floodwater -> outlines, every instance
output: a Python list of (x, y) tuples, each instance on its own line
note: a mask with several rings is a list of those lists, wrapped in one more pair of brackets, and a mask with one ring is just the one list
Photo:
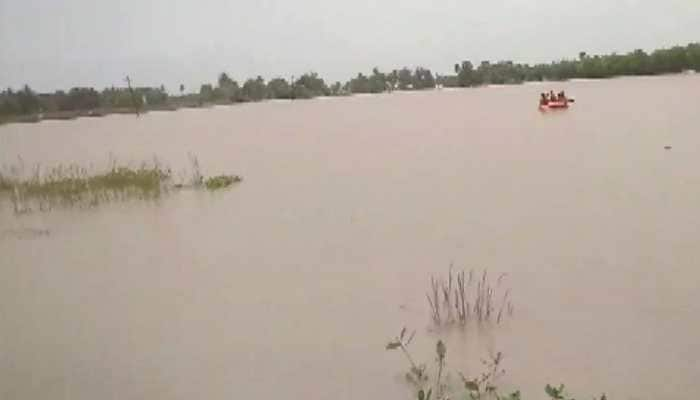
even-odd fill
[[(681, 398), (696, 392), (700, 353), (700, 156), (700, 76), (668, 76), (426, 92), (254, 104), (159, 113), (0, 127), (0, 164), (25, 163), (102, 165), (112, 156), (127, 163), (157, 158), (176, 169), (188, 167), (188, 153), (197, 154), (205, 174), (230, 173), (244, 176), (242, 184), (218, 193), (183, 191), (152, 202), (124, 201), (89, 209), (67, 209), (14, 217), (5, 201), (0, 218), (0, 399), (230, 399), (234, 398), (413, 399), (401, 377), (407, 366), (400, 352), (384, 351), (384, 345), (405, 326), (418, 331), (412, 347), (415, 358), (432, 364), (436, 339), (446, 338), (448, 371), (476, 375), (478, 360), (490, 351), (503, 351), (506, 374), (499, 384), (506, 389), (520, 388), (526, 398), (542, 398), (545, 383), (565, 383), (572, 393), (585, 398), (605, 392), (614, 399)], [(432, 331), (425, 295), (430, 274), (446, 274), (451, 262), (457, 268), (486, 268), (494, 275), (507, 272), (515, 314), (499, 325)], [(539, 91), (564, 88), (577, 102), (567, 111), (542, 114), (535, 109)]]

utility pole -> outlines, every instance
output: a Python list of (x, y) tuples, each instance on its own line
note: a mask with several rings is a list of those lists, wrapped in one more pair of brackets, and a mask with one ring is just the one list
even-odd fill
[(132, 87), (131, 86), (131, 81), (129, 76), (126, 76), (125, 80), (126, 80), (128, 87), (132, 100), (132, 104), (134, 108), (137, 118), (140, 114), (139, 113), (139, 108), (137, 105), (135, 93)]

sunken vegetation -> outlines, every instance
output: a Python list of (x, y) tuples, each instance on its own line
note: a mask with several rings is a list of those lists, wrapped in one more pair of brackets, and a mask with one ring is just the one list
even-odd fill
[(439, 277), (431, 276), (429, 289), (426, 295), (431, 314), (432, 321), (436, 327), (458, 324), (463, 326), (471, 322), (479, 323), (495, 322), (499, 324), (506, 318), (513, 315), (514, 308), (510, 299), (511, 290), (505, 287), (506, 274), (500, 274), (493, 283), (486, 268), (481, 273), (470, 270), (468, 274), (463, 270), (453, 274), (452, 265), (446, 277)]
[[(411, 386), (418, 400), (438, 400), (457, 399), (480, 400), (522, 400), (521, 391), (503, 391), (500, 386), (506, 371), (503, 366), (504, 356), (502, 352), (489, 353), (487, 357), (481, 359), (482, 370), (476, 374), (468, 376), (457, 370), (455, 375), (449, 373), (447, 365), (447, 346), (442, 340), (438, 340), (435, 347), (435, 367), (429, 368), (427, 363), (416, 364), (408, 349), (415, 336), (415, 331), (408, 336), (405, 326), (398, 335), (387, 343), (386, 350), (401, 350), (409, 364), (409, 369), (405, 376), (407, 384)], [(564, 385), (554, 386), (547, 383), (544, 387), (544, 392), (550, 400), (576, 400), (568, 394)], [(603, 394), (599, 397), (593, 397), (593, 400), (607, 400), (607, 396)]]
[(260, 76), (238, 82), (225, 73), (220, 74), (216, 84), (204, 83), (194, 92), (185, 93), (185, 86), (181, 83), (178, 93), (169, 94), (164, 87), (111, 87), (100, 91), (85, 86), (52, 93), (37, 93), (26, 85), (19, 90), (7, 89), (0, 92), (0, 122), (37, 122), (43, 119), (69, 119), (86, 116), (100, 116), (112, 113), (137, 113), (152, 110), (174, 110), (181, 107), (200, 107), (213, 104), (231, 104), (276, 99), (306, 99), (322, 96), (339, 96), (357, 93), (378, 93), (396, 90), (419, 90), (439, 87), (468, 87), (492, 84), (517, 84), (528, 81), (556, 81), (577, 78), (607, 78), (626, 75), (650, 75), (678, 73), (688, 70), (700, 70), (700, 42), (686, 45), (656, 50), (650, 53), (638, 49), (626, 54), (590, 55), (582, 51), (576, 57), (546, 64), (533, 65), (508, 61), (491, 62), (483, 61), (476, 66), (469, 61), (456, 62), (448, 74), (438, 75), (423, 67), (411, 68), (404, 67), (384, 72), (375, 67), (369, 74), (359, 73), (345, 83), (337, 82), (330, 84), (313, 72), (289, 79), (278, 77), (268, 80)]
[(205, 187), (210, 190), (215, 190), (225, 188), (230, 186), (234, 183), (240, 182), (242, 179), (241, 177), (233, 175), (218, 175), (220, 176), (215, 176), (207, 179), (204, 183)]
[[(503, 366), (505, 356), (501, 351), (489, 350), (486, 356), (480, 359), (481, 371), (467, 375), (460, 371), (449, 371), (447, 344), (438, 337), (435, 347), (434, 364), (417, 361), (410, 351), (410, 346), (416, 337), (416, 330), (409, 334), (405, 327), (385, 345), (385, 350), (400, 350), (408, 365), (405, 380), (412, 390), (418, 400), (439, 400), (456, 399), (479, 400), (522, 400), (521, 391), (507, 391), (503, 389), (506, 370)], [(441, 335), (448, 329), (463, 328), (472, 323), (480, 328), (498, 329), (506, 314), (511, 317), (513, 307), (510, 300), (510, 289), (502, 289), (506, 275), (501, 273), (494, 283), (489, 277), (487, 270), (479, 273), (461, 271), (454, 274), (451, 266), (446, 277), (430, 276), (430, 287), (427, 295), (433, 326), (440, 329), (431, 330), (434, 334)], [(554, 386), (547, 384), (543, 390), (550, 400), (575, 400), (566, 391), (564, 385)], [(607, 395), (603, 394), (593, 400), (607, 400)], [(500, 299), (500, 307), (496, 307), (496, 298)]]
[(15, 214), (23, 214), (35, 211), (48, 211), (58, 207), (91, 207), (110, 201), (132, 199), (157, 199), (163, 194), (182, 189), (209, 190), (217, 190), (229, 187), (241, 181), (241, 177), (234, 175), (222, 175), (206, 178), (201, 174), (197, 158), (190, 155), (191, 165), (190, 170), (179, 174), (179, 179), (175, 178), (171, 170), (162, 166), (157, 160), (150, 164), (144, 163), (137, 167), (119, 165), (113, 160), (111, 166), (104, 171), (95, 171), (75, 164), (59, 166), (47, 169), (35, 165), (29, 173), (21, 160), (19, 164), (0, 169), (0, 196), (9, 197)]

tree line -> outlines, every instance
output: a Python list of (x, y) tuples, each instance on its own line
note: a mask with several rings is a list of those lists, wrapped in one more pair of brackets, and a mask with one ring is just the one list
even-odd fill
[(14, 91), (10, 88), (0, 92), (0, 116), (26, 115), (39, 113), (85, 111), (100, 109), (106, 110), (115, 109), (143, 109), (146, 105), (159, 106), (167, 104), (169, 97), (164, 87), (156, 88), (136, 88), (132, 92), (126, 88), (107, 88), (100, 92), (90, 87), (80, 87), (72, 88), (67, 92), (60, 90), (53, 93), (36, 93), (26, 84), (22, 89)]
[(226, 73), (220, 73), (216, 84), (202, 84), (198, 92), (185, 94), (185, 85), (180, 85), (179, 95), (168, 94), (163, 86), (156, 88), (144, 87), (131, 89), (110, 87), (99, 92), (93, 88), (79, 87), (52, 93), (37, 93), (27, 86), (15, 91), (9, 88), (0, 93), (0, 118), (19, 115), (29, 115), (48, 112), (65, 112), (90, 110), (133, 109), (137, 110), (170, 106), (200, 106), (207, 103), (234, 103), (258, 101), (269, 99), (306, 99), (321, 96), (338, 96), (356, 93), (379, 93), (396, 90), (414, 90), (431, 89), (437, 86), (452, 87), (467, 87), (491, 84), (517, 84), (527, 81), (556, 81), (577, 78), (607, 78), (625, 75), (651, 75), (681, 72), (685, 70), (700, 70), (700, 43), (692, 43), (685, 46), (676, 46), (647, 53), (639, 49), (626, 54), (590, 55), (581, 51), (575, 59), (535, 65), (505, 61), (493, 63), (485, 60), (475, 67), (469, 60), (454, 64), (454, 74), (440, 76), (423, 67), (395, 69), (387, 73), (375, 68), (368, 74), (359, 73), (343, 84), (336, 82), (329, 85), (317, 73), (309, 73), (288, 80), (280, 77), (267, 80), (260, 76), (239, 83)]
[(692, 43), (685, 46), (677, 46), (666, 49), (659, 49), (649, 53), (639, 49), (633, 51), (626, 54), (589, 55), (585, 52), (580, 52), (577, 59), (554, 62), (547, 64), (528, 65), (506, 61), (495, 63), (484, 61), (476, 67), (470, 62), (466, 61), (454, 65), (454, 75), (444, 77), (440, 83), (445, 86), (464, 87), (488, 84), (516, 84), (528, 81), (558, 81), (577, 78), (601, 79), (622, 76), (636, 76), (678, 73), (688, 70), (700, 71), (700, 43)]

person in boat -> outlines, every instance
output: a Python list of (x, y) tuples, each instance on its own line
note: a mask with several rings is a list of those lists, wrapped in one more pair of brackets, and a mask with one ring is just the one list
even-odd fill
[(549, 101), (546, 93), (541, 93), (540, 104), (540, 106), (545, 106), (547, 105)]
[(559, 93), (558, 98), (559, 96), (559, 101), (562, 102), (567, 103), (568, 101), (568, 100), (564, 91), (563, 90)]
[(549, 97), (549, 101), (552, 102), (556, 102), (557, 100), (557, 98), (553, 90), (550, 90)]

